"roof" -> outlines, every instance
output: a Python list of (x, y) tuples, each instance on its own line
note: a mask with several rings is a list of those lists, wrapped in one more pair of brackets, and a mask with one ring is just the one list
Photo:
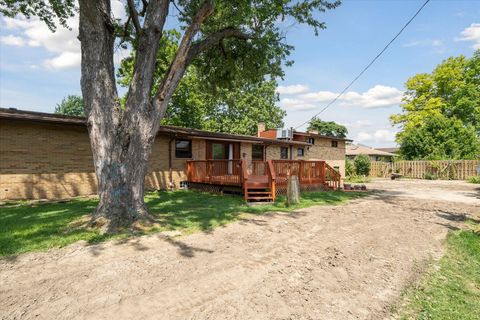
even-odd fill
[(375, 148), (375, 149), (386, 152), (392, 153), (396, 153), (400, 150), (399, 149), (398, 147), (389, 147), (387, 148)]
[[(282, 140), (252, 136), (216, 132), (166, 125), (160, 126), (158, 134), (171, 136), (212, 139), (235, 141), (243, 141), (255, 143), (294, 145), (302, 145), (306, 146), (311, 145), (305, 142), (286, 140)], [(62, 124), (76, 126), (86, 126), (86, 118), (84, 117), (70, 116), (39, 112), (27, 111), (12, 109), (0, 108), (0, 119), (19, 120), (23, 121), (38, 122), (56, 124)]]
[(346, 147), (346, 155), (349, 156), (355, 156), (360, 154), (364, 154), (374, 156), (385, 156), (389, 157), (398, 156), (395, 154), (376, 149), (367, 146), (351, 144), (347, 144)]
[(310, 132), (306, 132), (294, 131), (293, 135), (299, 135), (312, 137), (316, 137), (330, 139), (342, 141), (354, 141), (350, 139), (337, 137), (333, 136), (323, 135), (316, 133)]

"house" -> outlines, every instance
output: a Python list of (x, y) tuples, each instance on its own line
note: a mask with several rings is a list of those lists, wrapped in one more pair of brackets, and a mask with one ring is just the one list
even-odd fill
[(392, 153), (398, 155), (399, 151), (399, 148), (397, 147), (388, 147), (386, 148), (375, 148), (375, 149), (386, 152)]
[(379, 161), (392, 162), (396, 154), (369, 147), (368, 146), (352, 144), (346, 144), (346, 159), (353, 160), (356, 156), (361, 154), (369, 156), (371, 161)]
[[(207, 186), (212, 187), (245, 187), (249, 177), (249, 186), (255, 184), (259, 188), (273, 181), (268, 168), (277, 169), (276, 174), (279, 186), (283, 183), (287, 174), (299, 174), (306, 185), (318, 183), (324, 186), (329, 183), (339, 187), (344, 173), (345, 143), (347, 139), (336, 139), (312, 133), (294, 132), (291, 136), (282, 138), (272, 137), (270, 131), (260, 124), (257, 136), (239, 135), (168, 126), (161, 126), (154, 144), (148, 166), (149, 172), (145, 179), (146, 189), (159, 189)], [(0, 108), (0, 199), (57, 199), (96, 194), (96, 180), (86, 123), (84, 118)]]

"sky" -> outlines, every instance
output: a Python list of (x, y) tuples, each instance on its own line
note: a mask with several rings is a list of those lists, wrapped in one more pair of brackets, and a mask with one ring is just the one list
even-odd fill
[[(390, 125), (389, 116), (401, 111), (400, 105), (406, 79), (418, 73), (430, 72), (447, 57), (463, 54), (469, 58), (476, 49), (480, 49), (480, 0), (431, 0), (421, 13), (379, 59), (347, 92), (344, 96), (320, 115), (321, 119), (340, 123), (347, 126), (350, 138), (356, 142), (375, 147), (395, 146), (395, 134), (398, 129)], [(285, 76), (277, 90), (280, 95), (279, 106), (287, 112), (285, 127), (297, 127), (312, 117), (345, 88), (348, 84), (393, 37), (423, 4), (424, 0), (344, 0), (340, 7), (319, 15), (320, 19), (326, 22), (328, 28), (315, 37), (313, 30), (301, 25), (284, 25), (287, 41), (296, 47), (290, 58), (295, 61), (294, 65), (285, 69)], [(0, 16), (0, 107), (47, 112), (53, 112), (57, 104), (68, 94), (80, 94), (80, 45), (77, 39), (78, 31), (78, 17), (70, 21), (71, 30), (60, 28), (53, 34), (38, 20), (13, 19)], [(114, 13), (118, 17), (124, 16), (121, 0), (113, 0)], [(120, 49), (116, 54), (116, 62), (129, 53)]]

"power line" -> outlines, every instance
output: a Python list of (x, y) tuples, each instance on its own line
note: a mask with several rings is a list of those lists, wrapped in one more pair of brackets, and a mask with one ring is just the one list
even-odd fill
[(372, 66), (375, 62), (388, 48), (402, 33), (409, 25), (419, 14), (423, 9), (431, 0), (426, 0), (423, 4), (401, 29), (388, 43), (370, 62), (343, 90), (331, 101), (321, 110), (308, 120), (294, 128), (297, 129), (308, 123), (312, 119), (316, 117), (322, 113), (327, 109), (341, 97), (360, 77)]

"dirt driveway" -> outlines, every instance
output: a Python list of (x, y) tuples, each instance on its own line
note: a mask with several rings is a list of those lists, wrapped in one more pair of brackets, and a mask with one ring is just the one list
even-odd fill
[(229, 225), (211, 232), (169, 239), (160, 235), (148, 236), (122, 243), (114, 242), (93, 246), (76, 244), (63, 249), (42, 253), (25, 254), (12, 261), (0, 260), (0, 319), (381, 319), (389, 317), (390, 305), (396, 301), (405, 285), (414, 279), (428, 262), (442, 254), (442, 242), (448, 230), (455, 229), (465, 215), (479, 216), (480, 200), (473, 184), (427, 181), (384, 181), (372, 182), (371, 187), (387, 190), (337, 207), (314, 207), (291, 214), (260, 216)]

